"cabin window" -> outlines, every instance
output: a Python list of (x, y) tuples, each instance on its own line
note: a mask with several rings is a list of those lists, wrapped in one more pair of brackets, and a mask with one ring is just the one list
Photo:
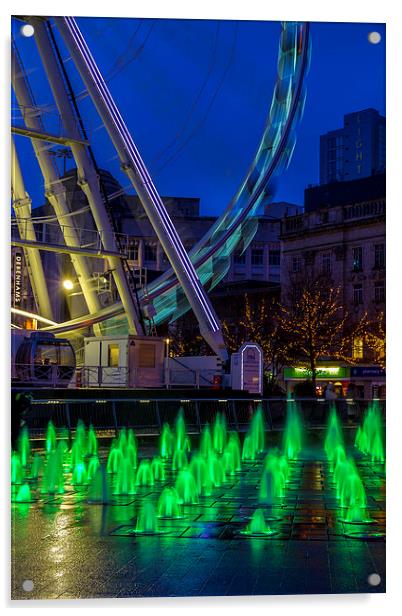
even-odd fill
[(108, 349), (108, 367), (119, 367), (119, 354), (120, 348), (118, 344), (109, 344)]

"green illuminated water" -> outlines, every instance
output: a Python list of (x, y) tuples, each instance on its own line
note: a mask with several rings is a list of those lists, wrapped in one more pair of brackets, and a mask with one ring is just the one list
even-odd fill
[(64, 493), (64, 481), (63, 460), (59, 450), (54, 451), (50, 451), (45, 464), (41, 484), (40, 492), (43, 494), (60, 494)]
[(270, 535), (274, 534), (270, 527), (265, 523), (264, 513), (262, 509), (257, 509), (253, 514), (251, 519), (245, 530), (244, 529), (243, 534), (256, 535)]
[(178, 415), (176, 420), (175, 431), (175, 449), (177, 450), (190, 451), (191, 449), (190, 440), (187, 434), (187, 432), (184, 417), (184, 411), (182, 407), (179, 410)]
[(47, 454), (56, 449), (56, 432), (55, 427), (51, 419), (48, 423), (45, 439), (45, 445)]
[[(112, 443), (112, 446), (108, 455), (107, 464), (107, 472), (115, 474), (120, 466), (123, 460), (123, 454), (120, 448), (119, 448), (116, 443), (114, 447)], [(134, 465), (133, 466), (134, 469)]]
[(174, 441), (175, 439), (173, 434), (168, 423), (164, 423), (160, 439), (160, 456), (163, 458), (169, 458), (172, 456), (174, 449)]
[(213, 448), (211, 431), (208, 422), (202, 430), (200, 442), (200, 452), (203, 457), (206, 458), (208, 457)]
[(195, 453), (192, 458), (190, 463), (189, 468), (195, 480), (197, 489), (200, 495), (207, 483), (207, 465), (205, 460), (203, 456), (199, 453)]
[(136, 532), (139, 533), (153, 534), (158, 532), (158, 522), (155, 507), (152, 503), (145, 501), (142, 506), (139, 512), (137, 519), (136, 528)]
[(175, 484), (175, 488), (179, 497), (179, 504), (198, 504), (199, 500), (198, 499), (199, 494), (197, 488), (196, 482), (193, 475), (189, 469), (182, 469), (179, 473), (176, 480)]
[(220, 458), (213, 452), (211, 452), (208, 458), (206, 463), (207, 469), (207, 473), (210, 480), (215, 487), (220, 487), (226, 481), (226, 477), (225, 470), (222, 458)]
[(24, 472), (20, 456), (18, 452), (12, 452), (11, 459), (11, 480), (12, 484), (20, 484), (23, 482)]
[(90, 425), (87, 436), (86, 450), (86, 454), (89, 455), (97, 455), (98, 451), (98, 443), (96, 434), (94, 429), (92, 425)]
[(99, 465), (91, 479), (88, 490), (88, 502), (90, 503), (107, 504), (110, 499), (109, 488), (107, 478), (106, 470), (104, 465)]
[(18, 502), (23, 503), (27, 503), (32, 502), (31, 492), (29, 484), (25, 483), (26, 484), (21, 485), (16, 496), (15, 501)]
[(216, 416), (215, 421), (213, 427), (213, 446), (216, 452), (222, 453), (226, 445), (227, 437), (227, 433), (226, 418), (222, 413), (218, 412)]
[(158, 517), (167, 518), (182, 518), (182, 508), (179, 501), (179, 496), (175, 488), (171, 487), (165, 487), (162, 492), (159, 498), (158, 503)]
[(287, 402), (287, 415), (283, 438), (283, 449), (284, 453), (288, 459), (296, 459), (302, 448), (302, 422), (299, 410), (294, 401), (289, 399)]
[(165, 470), (164, 463), (162, 459), (158, 457), (156, 457), (152, 460), (151, 467), (152, 473), (155, 481), (164, 481), (165, 479)]
[(259, 453), (265, 449), (265, 424), (262, 407), (259, 405), (251, 420), (250, 431), (251, 438), (253, 439), (255, 452)]
[(28, 428), (25, 425), (21, 430), (19, 435), (18, 442), (18, 453), (19, 451), (22, 466), (25, 467), (29, 464), (30, 454), (31, 449), (30, 444)]
[(332, 406), (329, 413), (324, 444), (324, 448), (328, 459), (330, 463), (333, 461), (335, 453), (338, 447), (344, 447), (344, 441), (343, 437), (342, 430), (336, 410), (335, 406)]
[(362, 426), (358, 428), (355, 440), (355, 445), (361, 452), (370, 456), (372, 462), (385, 462), (385, 452), (381, 412), (377, 401), (373, 401), (369, 406), (366, 412)]
[(285, 493), (285, 486), (288, 474), (288, 463), (286, 457), (279, 454), (278, 450), (270, 450), (270, 451), (264, 460), (259, 495), (259, 501), (269, 505), (274, 504), (277, 499), (283, 497)]
[(85, 462), (80, 462), (75, 465), (73, 470), (72, 477), (71, 481), (72, 485), (84, 485), (88, 484), (88, 473), (87, 468)]
[(137, 473), (136, 478), (136, 485), (145, 486), (154, 486), (154, 476), (152, 471), (151, 462), (145, 459), (140, 462)]
[(181, 449), (176, 449), (174, 452), (172, 460), (172, 470), (174, 471), (182, 469), (188, 466), (188, 461), (187, 456), (185, 451)]
[(95, 475), (100, 466), (100, 461), (98, 456), (94, 456), (89, 459), (87, 471), (87, 476), (89, 483)]
[(43, 465), (43, 460), (41, 456), (38, 452), (35, 452), (33, 456), (32, 462), (29, 475), (30, 479), (38, 479), (41, 470)]
[(246, 434), (245, 438), (244, 439), (242, 451), (242, 460), (245, 461), (254, 461), (256, 458), (256, 452), (255, 443), (253, 439), (251, 434)]
[(241, 470), (241, 449), (240, 440), (239, 436), (237, 432), (231, 432), (229, 436), (229, 440), (225, 451), (229, 451), (231, 454), (233, 459), (234, 471), (237, 472)]
[(117, 469), (116, 479), (114, 489), (114, 495), (131, 495), (136, 493), (136, 475), (135, 470), (130, 463), (130, 460), (122, 458), (120, 463)]

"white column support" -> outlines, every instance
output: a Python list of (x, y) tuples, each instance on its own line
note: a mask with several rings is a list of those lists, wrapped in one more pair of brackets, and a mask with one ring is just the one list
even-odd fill
[[(86, 195), (97, 230), (102, 232), (102, 243), (105, 250), (111, 252), (118, 252), (113, 229), (106, 210), (104, 200), (100, 191), (99, 178), (92, 162), (89, 157), (78, 128), (78, 122), (71, 102), (68, 96), (60, 67), (58, 63), (50, 40), (45, 21), (41, 19), (32, 18), (28, 21), (33, 25), (35, 33), (35, 39), (46, 75), (66, 132), (73, 140), (70, 145), (73, 156), (77, 166), (78, 183)], [(138, 309), (123, 268), (122, 261), (117, 257), (108, 257), (108, 263), (127, 317), (129, 334), (144, 334), (138, 315)]]
[[(63, 220), (70, 212), (67, 201), (65, 189), (60, 179), (58, 171), (54, 161), (47, 151), (38, 140), (31, 138), (32, 143), (45, 183), (45, 194), (53, 208), (64, 235), (66, 245), (80, 247), (79, 235), (73, 226), (74, 222), (69, 220), (69, 228), (63, 227)], [(11, 73), (13, 86), (19, 106), (27, 111), (24, 115), (26, 127), (43, 133), (42, 123), (40, 117), (34, 110), (35, 104), (27, 84), (24, 71), (13, 43), (12, 48), (12, 64)], [(96, 313), (102, 308), (96, 291), (93, 287), (91, 280), (91, 272), (87, 258), (71, 253), (70, 258), (76, 272), (90, 314)], [(96, 335), (100, 334), (99, 325), (94, 325), (94, 331)], [(64, 233), (65, 228), (69, 231)]]
[(211, 347), (220, 357), (227, 360), (227, 354), (219, 321), (210, 301), (186, 252), (178, 234), (156, 189), (134, 142), (81, 33), (74, 18), (70, 17), (54, 17), (55, 21), (76, 67), (87, 89), (116, 149), (123, 169), (133, 184), (146, 213), (180, 283), (200, 326), (200, 332)]
[[(22, 240), (36, 241), (34, 226), (31, 219), (31, 200), (25, 189), (24, 182), (13, 137), (11, 137), (11, 171), (12, 193), (13, 206), (14, 210), (20, 237)], [(24, 255), (28, 270), (29, 279), (37, 306), (38, 312), (45, 318), (54, 321), (53, 312), (48, 291), (42, 262), (39, 250), (35, 248), (24, 248)]]

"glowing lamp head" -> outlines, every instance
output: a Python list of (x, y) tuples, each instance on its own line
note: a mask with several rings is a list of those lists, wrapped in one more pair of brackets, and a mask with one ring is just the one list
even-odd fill
[(74, 283), (69, 279), (65, 279), (63, 282), (63, 288), (68, 291), (71, 291), (74, 287)]
[(32, 25), (28, 24), (24, 24), (21, 28), (20, 30), (22, 35), (23, 36), (28, 38), (33, 36), (34, 34), (34, 28)]

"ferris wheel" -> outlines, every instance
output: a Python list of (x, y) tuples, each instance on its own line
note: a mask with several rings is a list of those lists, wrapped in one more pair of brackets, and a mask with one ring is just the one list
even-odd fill
[[(23, 117), (25, 134), (30, 138), (44, 178), (47, 197), (53, 208), (65, 248), (77, 273), (89, 314), (64, 323), (56, 323), (52, 320), (49, 296), (40, 260), (41, 245), (30, 220), (30, 211), (17, 154), (14, 149), (13, 203), (19, 235), (32, 276), (31, 281), (40, 314), (47, 321), (45, 329), (57, 333), (93, 326), (95, 333), (100, 333), (110, 319), (121, 316), (129, 333), (144, 333), (143, 311), (151, 309), (155, 324), (173, 321), (192, 308), (200, 326), (200, 332), (214, 351), (223, 358), (227, 356), (219, 321), (207, 293), (219, 283), (228, 271), (233, 251), (244, 251), (252, 240), (257, 229), (260, 206), (273, 198), (277, 180), (290, 163), (296, 141), (296, 129), (302, 117), (306, 94), (305, 80), (310, 64), (310, 30), (308, 22), (281, 22), (276, 80), (264, 130), (254, 157), (234, 197), (203, 238), (187, 253), (132, 137), (93, 56), (76, 20), (71, 17), (23, 17), (33, 28), (40, 57), (63, 125), (64, 145), (70, 149), (76, 165), (79, 183), (87, 199), (99, 237), (99, 255), (108, 258), (120, 300), (103, 309), (95, 292), (88, 284), (90, 251), (85, 252), (79, 237), (79, 231), (71, 217), (55, 163), (41, 143), (52, 138), (44, 129), (17, 47), (13, 42), (12, 67), (13, 88)], [(99, 185), (98, 172), (89, 141), (52, 31), (53, 26), (57, 29), (116, 150), (122, 168), (127, 175), (137, 194), (170, 263), (171, 268), (144, 289), (133, 289), (125, 260), (122, 256), (114, 226), (113, 214)]]

